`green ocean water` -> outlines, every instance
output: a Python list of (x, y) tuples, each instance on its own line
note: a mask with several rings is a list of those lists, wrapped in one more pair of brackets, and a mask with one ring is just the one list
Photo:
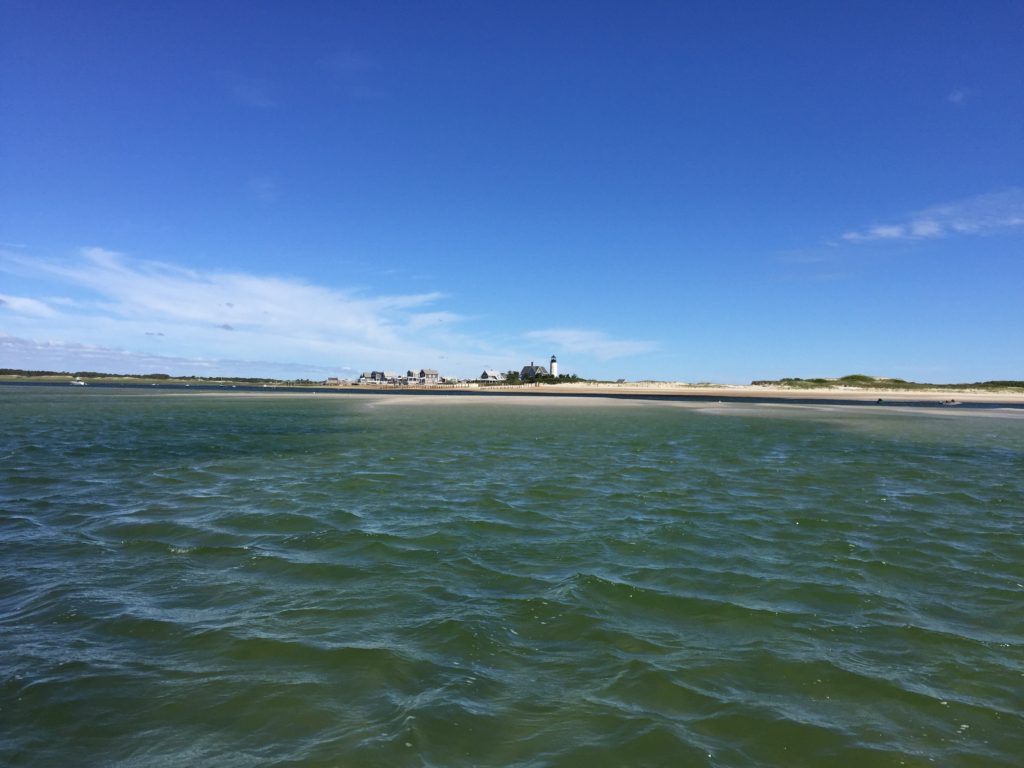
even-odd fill
[(351, 397), (241, 397), (99, 389), (0, 387), (0, 766), (1022, 766), (1024, 757), (1024, 413), (832, 407), (661, 404)]

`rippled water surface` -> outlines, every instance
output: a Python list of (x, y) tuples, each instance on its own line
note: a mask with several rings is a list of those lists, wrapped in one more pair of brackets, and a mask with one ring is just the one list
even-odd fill
[(1024, 421), (1020, 414), (758, 406), (683, 407), (666, 404), (352, 397), (249, 397), (108, 390), (1, 387), (0, 392), (0, 764), (11, 766), (277, 766), (1020, 766), (1024, 749)]

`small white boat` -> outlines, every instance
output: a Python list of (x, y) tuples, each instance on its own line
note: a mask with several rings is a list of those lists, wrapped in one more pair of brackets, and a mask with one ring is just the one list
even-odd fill
[(69, 383), (73, 386), (87, 386), (86, 382), (80, 379), (74, 379)]

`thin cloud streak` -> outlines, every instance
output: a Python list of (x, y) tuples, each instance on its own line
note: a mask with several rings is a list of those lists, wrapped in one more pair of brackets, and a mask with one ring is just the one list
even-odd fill
[(962, 106), (964, 103), (970, 92), (968, 89), (958, 88), (948, 94), (946, 98), (948, 102), (957, 106)]
[(0, 294), (0, 307), (19, 314), (43, 318), (54, 317), (58, 314), (49, 306), (43, 302), (32, 298)]
[[(566, 356), (580, 373), (586, 374), (589, 364), (644, 353), (656, 348), (653, 342), (614, 338), (600, 331), (576, 328), (540, 330), (505, 338), (466, 329), (472, 319), (439, 305), (446, 297), (440, 292), (382, 295), (322, 286), (296, 278), (188, 269), (171, 264), (137, 259), (101, 247), (85, 248), (74, 259), (62, 260), (0, 252), (0, 269), (33, 282), (45, 281), (45, 294), (37, 298), (3, 295), (0, 310), (6, 334), (28, 339), (43, 339), (57, 347), (20, 347), (20, 354), (37, 360), (47, 348), (51, 359), (61, 350), (74, 359), (82, 359), (90, 348), (107, 350), (102, 358), (119, 370), (145, 371), (150, 363), (186, 361), (192, 370), (216, 371), (216, 361), (261, 361), (329, 370), (401, 369), (418, 366), (442, 368), (447, 375), (476, 375), (487, 367), (517, 367), (536, 355), (537, 343)], [(260, 364), (251, 363), (245, 375), (260, 375)], [(8, 367), (43, 367), (14, 362), (8, 358)], [(70, 362), (60, 368), (89, 366)]]
[(121, 374), (166, 373), (177, 376), (210, 376), (261, 377), (291, 379), (319, 379), (337, 375), (352, 376), (354, 369), (260, 360), (254, 361), (147, 354), (128, 350), (78, 343), (30, 339), (0, 334), (0, 360), (4, 361), (5, 367), (16, 367), (29, 370), (88, 371)]
[(437, 346), (437, 331), (461, 322), (456, 313), (438, 311), (433, 305), (443, 297), (440, 293), (368, 296), (359, 292), (333, 289), (290, 278), (223, 272), (198, 272), (163, 263), (133, 259), (102, 248), (86, 248), (72, 261), (57, 261), (6, 254), (3, 266), (16, 273), (58, 282), (64, 292), (74, 294), (76, 299), (48, 305), (27, 297), (8, 297), (0, 307), (5, 317), (21, 321), (23, 330), (43, 329), (47, 336), (118, 347), (135, 337), (143, 350), (156, 352), (153, 343), (180, 355), (264, 359), (269, 355), (278, 359), (306, 359), (324, 364), (418, 355)]
[(97, 304), (106, 312), (126, 318), (142, 316), (180, 323), (222, 326), (228, 317), (236, 328), (271, 334), (286, 333), (291, 336), (317, 338), (335, 337), (364, 340), (370, 343), (393, 343), (397, 338), (397, 329), (415, 320), (414, 309), (431, 304), (442, 297), (437, 292), (411, 295), (363, 297), (351, 292), (333, 290), (294, 279), (222, 272), (201, 273), (162, 263), (130, 260), (118, 253), (98, 248), (83, 250), (84, 263), (72, 266), (46, 265), (48, 271), (77, 285), (91, 290), (105, 300)]
[(865, 229), (846, 232), (841, 236), (844, 241), (852, 243), (935, 239), (963, 235), (989, 235), (1024, 226), (1024, 189), (1012, 188), (1005, 191), (977, 196), (948, 204), (936, 206), (911, 215), (903, 222), (874, 225)]
[(561, 328), (532, 331), (525, 334), (525, 338), (531, 341), (542, 342), (553, 346), (559, 350), (572, 350), (573, 353), (590, 356), (603, 361), (647, 353), (656, 349), (657, 344), (651, 341), (620, 339), (615, 339), (600, 331)]

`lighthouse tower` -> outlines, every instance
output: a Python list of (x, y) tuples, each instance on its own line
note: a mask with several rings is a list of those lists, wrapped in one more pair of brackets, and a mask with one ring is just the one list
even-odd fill
[(550, 372), (551, 376), (557, 378), (558, 374), (558, 366), (556, 356), (552, 354), (550, 361)]

